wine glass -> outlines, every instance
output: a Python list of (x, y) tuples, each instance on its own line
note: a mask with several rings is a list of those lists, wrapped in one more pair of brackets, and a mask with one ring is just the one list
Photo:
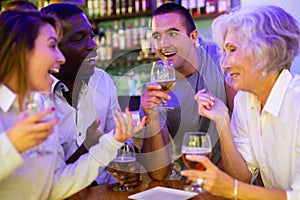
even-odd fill
[[(28, 91), (25, 95), (23, 103), (23, 110), (27, 110), (27, 115), (30, 115), (29, 116), (47, 109), (55, 107), (55, 97), (54, 93), (45, 91)], [(49, 154), (50, 152), (46, 151), (43, 147), (43, 144), (38, 144), (40, 145), (35, 146), (30, 149), (26, 151), (26, 154), (32, 157), (39, 155)], [(55, 118), (56, 118), (55, 112), (52, 112), (52, 113), (45, 116), (39, 122), (51, 120)]]
[[(209, 134), (208, 134), (204, 132), (186, 132), (183, 139), (181, 153), (182, 151), (182, 158), (184, 163), (189, 169), (206, 170), (206, 168), (200, 163), (191, 161), (187, 159), (186, 158), (187, 155), (199, 155), (206, 156), (210, 158), (212, 153), (211, 140)], [(200, 183), (193, 183), (192, 184), (184, 186), (184, 190), (188, 191), (192, 191), (200, 193), (206, 192), (205, 191)]]
[[(168, 60), (160, 60), (153, 62), (153, 63), (151, 71), (150, 80), (151, 82), (155, 82), (161, 85), (163, 91), (168, 93), (172, 90), (176, 83), (175, 70), (172, 62)], [(174, 108), (170, 106), (168, 106), (166, 100), (162, 99), (162, 103), (161, 105), (156, 107), (156, 109), (165, 111), (168, 110), (173, 110)]]
[[(110, 167), (116, 170), (119, 175), (120, 175), (123, 173), (131, 172), (130, 171), (131, 169), (135, 164), (136, 159), (134, 146), (131, 144), (125, 143), (118, 151), (116, 158), (111, 162)], [(119, 191), (123, 192), (132, 191), (133, 189), (133, 187), (126, 187), (122, 184), (119, 183), (118, 185), (113, 188), (113, 191)]]

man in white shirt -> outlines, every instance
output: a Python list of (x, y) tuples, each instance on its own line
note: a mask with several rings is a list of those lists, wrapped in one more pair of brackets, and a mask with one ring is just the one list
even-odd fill
[[(64, 144), (65, 152), (69, 152), (70, 157), (66, 158), (67, 163), (75, 161), (92, 146), (97, 142), (101, 134), (111, 131), (115, 126), (113, 115), (120, 107), (118, 103), (116, 90), (113, 82), (109, 75), (102, 69), (96, 68), (97, 44), (93, 39), (94, 35), (92, 26), (80, 8), (71, 4), (52, 4), (40, 10), (45, 13), (54, 16), (59, 19), (64, 29), (63, 37), (59, 44), (59, 47), (66, 58), (66, 63), (62, 65), (59, 73), (54, 75), (58, 79), (53, 86), (54, 92), (67, 104), (73, 108), (73, 120), (75, 120), (77, 131), (77, 135), (64, 133), (62, 137)], [(97, 184), (117, 182), (105, 169), (100, 169)], [(63, 127), (69, 127), (72, 122), (70, 120), (58, 124)], [(75, 153), (71, 155), (72, 150), (74, 153), (74, 143), (75, 137), (79, 147)], [(135, 174), (136, 181), (140, 178)]]

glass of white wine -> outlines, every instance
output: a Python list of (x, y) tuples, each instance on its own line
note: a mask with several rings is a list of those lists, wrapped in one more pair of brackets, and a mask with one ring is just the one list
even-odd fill
[[(116, 170), (119, 175), (124, 174), (131, 172), (131, 167), (132, 169), (135, 165), (136, 159), (134, 145), (132, 144), (125, 143), (118, 151), (118, 153), (115, 159), (110, 163), (110, 167)], [(124, 192), (132, 191), (134, 189), (131, 186), (127, 187), (122, 184), (117, 184), (113, 189), (113, 191)]]
[[(55, 107), (55, 94), (51, 92), (43, 91), (28, 91), (25, 95), (23, 103), (23, 110), (27, 110), (27, 114), (30, 115), (43, 111), (43, 110)], [(32, 157), (36, 156), (37, 155), (49, 154), (51, 152), (46, 151), (43, 147), (43, 143), (38, 145), (26, 151), (26, 154)], [(41, 119), (41, 123), (43, 121), (53, 120), (52, 119), (56, 118), (56, 116), (55, 112), (51, 112), (53, 113), (47, 115)]]
[[(199, 155), (206, 156), (210, 158), (212, 154), (211, 140), (209, 134), (208, 134), (204, 132), (186, 132), (183, 139), (181, 153), (182, 151), (182, 158), (185, 165), (190, 169), (202, 170), (206, 170), (206, 168), (200, 163), (188, 160), (186, 157), (188, 155)], [(192, 191), (200, 193), (206, 192), (205, 191), (200, 183), (193, 183), (184, 187), (184, 190), (188, 191)]]
[[(155, 82), (161, 85), (162, 87), (162, 91), (169, 93), (174, 87), (176, 83), (176, 79), (175, 70), (172, 62), (168, 60), (160, 60), (153, 62), (153, 63), (151, 71), (150, 80), (151, 82)], [(166, 100), (162, 99), (162, 103), (161, 105), (156, 107), (156, 109), (165, 111), (168, 110), (173, 110), (174, 108), (168, 105), (167, 104)]]

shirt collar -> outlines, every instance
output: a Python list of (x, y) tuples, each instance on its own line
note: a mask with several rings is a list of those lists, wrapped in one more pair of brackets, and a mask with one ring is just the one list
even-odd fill
[(50, 90), (55, 92), (56, 86), (59, 81), (60, 80), (55, 77), (55, 75), (54, 77), (51, 73), (50, 76), (53, 80), (53, 82), (51, 88), (53, 90)]
[[(275, 83), (273, 87), (267, 100), (266, 104), (263, 109), (263, 111), (265, 111), (277, 117), (279, 113), (286, 91), (288, 87), (288, 85), (292, 78), (292, 74), (286, 69), (284, 69), (280, 74)], [(250, 108), (252, 109), (256, 108), (260, 110), (261, 104), (260, 100), (256, 96), (249, 92), (250, 96)]]
[(278, 115), (286, 93), (289, 84), (292, 79), (292, 74), (286, 69), (284, 69), (280, 74), (273, 87), (268, 98), (265, 107), (264, 105), (264, 110), (277, 117)]
[(0, 84), (0, 100), (1, 98), (0, 104), (0, 108), (1, 108), (3, 112), (7, 112), (13, 105), (16, 99), (17, 95), (13, 92), (6, 86), (2, 84)]

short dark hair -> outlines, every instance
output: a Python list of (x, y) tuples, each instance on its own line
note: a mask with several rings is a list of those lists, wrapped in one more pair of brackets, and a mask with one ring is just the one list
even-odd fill
[(54, 3), (56, 4), (51, 4), (41, 9), (41, 13), (42, 12), (48, 15), (54, 16), (60, 20), (65, 20), (74, 15), (83, 13), (83, 10), (74, 4), (60, 3)]
[(76, 15), (84, 13), (82, 9), (76, 5), (75, 4), (61, 3), (54, 3), (56, 4), (51, 4), (41, 9), (40, 11), (45, 14), (56, 18), (59, 20), (62, 26), (63, 30), (63, 36), (67, 31), (67, 25), (69, 22), (69, 18), (75, 15)]
[(34, 4), (28, 1), (21, 0), (17, 0), (15, 1), (11, 1), (6, 4), (5, 9), (5, 10), (12, 9), (29, 10), (37, 10), (37, 6)]
[(193, 31), (196, 30), (195, 22), (194, 22), (193, 18), (189, 12), (186, 8), (178, 4), (174, 3), (167, 3), (163, 4), (154, 11), (151, 17), (152, 20), (154, 16), (161, 15), (169, 13), (176, 13), (183, 17), (185, 19), (181, 23), (185, 25), (187, 32), (187, 34), (189, 34)]

